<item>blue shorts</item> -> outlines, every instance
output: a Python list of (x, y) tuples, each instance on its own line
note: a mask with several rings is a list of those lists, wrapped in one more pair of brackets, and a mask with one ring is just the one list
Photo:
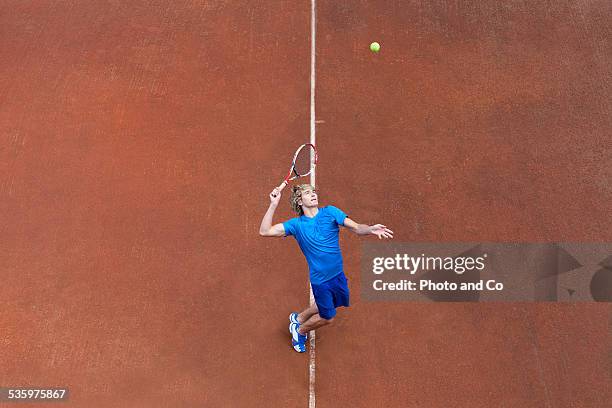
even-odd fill
[(349, 292), (347, 280), (343, 272), (342, 272), (331, 279), (320, 284), (312, 284), (312, 289), (316, 304), (319, 310), (319, 315), (324, 319), (328, 320), (333, 318), (336, 314), (336, 308), (341, 306), (348, 307), (349, 305)]

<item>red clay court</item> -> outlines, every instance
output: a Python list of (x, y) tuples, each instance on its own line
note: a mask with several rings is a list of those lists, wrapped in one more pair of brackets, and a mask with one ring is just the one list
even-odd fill
[[(69, 387), (70, 397), (61, 407), (531, 407), (609, 407), (612, 364), (609, 303), (371, 303), (360, 300), (359, 263), (362, 238), (340, 233), (353, 306), (340, 312), (336, 325), (317, 331), (315, 358), (293, 352), (289, 344), (286, 315), (309, 300), (307, 264), (293, 239), (267, 240), (257, 234), (271, 189), (281, 181), (292, 153), (314, 133), (320, 157), (316, 178), (322, 204), (333, 203), (361, 223), (383, 222), (395, 231), (395, 242), (539, 242), (558, 241), (611, 242), (612, 187), (612, 3), (608, 1), (411, 1), (317, 0), (314, 28), (311, 1), (4, 1), (0, 6), (0, 221), (1, 243), (0, 386)], [(275, 221), (292, 217), (285, 193)], [(383, 46), (377, 55), (368, 50), (372, 40)], [(312, 33), (317, 63), (311, 72)], [(315, 78), (314, 105), (311, 101), (311, 73)]]

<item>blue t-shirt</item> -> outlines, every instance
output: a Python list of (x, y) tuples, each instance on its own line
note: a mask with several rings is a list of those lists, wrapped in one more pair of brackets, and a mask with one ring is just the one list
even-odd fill
[(344, 225), (344, 221), (347, 216), (344, 212), (333, 206), (327, 206), (319, 209), (317, 215), (311, 218), (303, 215), (289, 220), (283, 223), (286, 236), (293, 235), (305, 256), (310, 270), (310, 280), (312, 284), (320, 284), (334, 277), (343, 271), (343, 262), (339, 242), (339, 225)]

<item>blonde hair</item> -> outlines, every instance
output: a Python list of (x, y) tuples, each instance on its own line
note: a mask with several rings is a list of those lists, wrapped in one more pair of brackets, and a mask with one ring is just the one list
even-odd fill
[(298, 203), (304, 190), (310, 189), (315, 193), (316, 191), (315, 187), (310, 184), (302, 184), (298, 185), (293, 185), (290, 200), (290, 206), (294, 212), (301, 216), (304, 214), (303, 210), (300, 204)]

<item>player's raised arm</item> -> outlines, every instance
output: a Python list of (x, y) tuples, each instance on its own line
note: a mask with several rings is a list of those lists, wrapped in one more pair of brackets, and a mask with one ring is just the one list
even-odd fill
[(371, 226), (364, 224), (359, 224), (350, 218), (346, 217), (344, 221), (344, 225), (346, 228), (359, 235), (376, 235), (380, 239), (389, 239), (393, 238), (393, 232), (385, 226), (381, 224), (376, 224)]
[(281, 194), (277, 187), (269, 194), (270, 201), (270, 205), (262, 220), (259, 232), (261, 236), (270, 237), (282, 237), (285, 235), (285, 231), (284, 227), (282, 223), (272, 225), (273, 216), (277, 206), (280, 200)]

